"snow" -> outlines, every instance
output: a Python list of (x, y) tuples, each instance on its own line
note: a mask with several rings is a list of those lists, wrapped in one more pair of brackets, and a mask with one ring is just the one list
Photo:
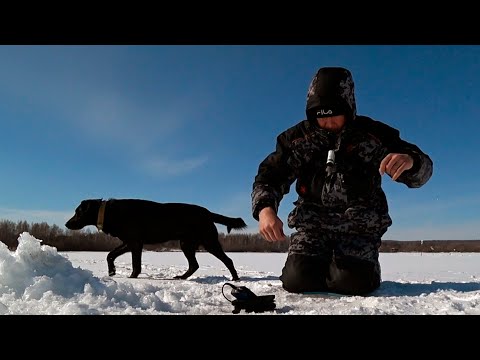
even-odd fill
[[(142, 256), (142, 272), (137, 279), (127, 278), (131, 272), (131, 253), (116, 258), (117, 275), (111, 277), (107, 275), (106, 252), (57, 252), (56, 248), (42, 245), (42, 241), (25, 232), (18, 237), (19, 245), (16, 251), (11, 251), (0, 241), (0, 314), (5, 315), (172, 315), (230, 315), (234, 316), (275, 315), (416, 315), (424, 314), (441, 315), (480, 315), (480, 253), (380, 253), (380, 262), (382, 266), (382, 285), (369, 296), (340, 296), (325, 298), (292, 294), (284, 291), (278, 278), (286, 258), (287, 253), (227, 253), (233, 261), (242, 280), (232, 283), (228, 271), (223, 264), (209, 253), (198, 252), (197, 257), (200, 267), (188, 280), (177, 280), (172, 277), (182, 274), (187, 269), (187, 262), (182, 252), (163, 252), (143, 251)], [(270, 312), (233, 314), (231, 288), (226, 283), (238, 286), (245, 286), (257, 295), (275, 295), (276, 309)]]

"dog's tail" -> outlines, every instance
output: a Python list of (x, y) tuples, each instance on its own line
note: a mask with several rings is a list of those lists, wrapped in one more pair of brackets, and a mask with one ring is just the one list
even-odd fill
[(215, 213), (211, 213), (213, 222), (227, 226), (227, 234), (228, 232), (229, 234), (232, 229), (244, 229), (248, 226), (247, 225), (242, 218), (233, 218), (225, 216)]

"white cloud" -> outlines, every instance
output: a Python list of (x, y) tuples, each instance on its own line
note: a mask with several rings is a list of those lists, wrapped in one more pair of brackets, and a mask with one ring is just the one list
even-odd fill
[[(187, 172), (199, 166), (207, 159), (203, 157), (171, 161), (165, 160), (153, 161), (147, 160), (154, 154), (159, 152), (176, 153), (189, 148), (189, 144), (182, 138), (182, 130), (187, 122), (194, 118), (198, 119), (202, 113), (206, 113), (215, 99), (209, 92), (200, 92), (198, 88), (204, 84), (191, 85), (182, 92), (176, 91), (165, 83), (158, 83), (156, 90), (141, 96), (136, 96), (139, 92), (132, 87), (131, 75), (117, 67), (118, 65), (131, 66), (128, 56), (137, 57), (135, 53), (125, 52), (125, 48), (115, 47), (84, 48), (80, 47), (26, 47), (6, 50), (0, 49), (5, 56), (0, 58), (2, 81), (0, 89), (10, 104), (20, 102), (21, 107), (47, 113), (59, 134), (66, 138), (79, 137), (84, 138), (87, 146), (101, 144), (101, 149), (112, 149), (120, 158), (124, 158), (129, 164), (148, 163), (146, 169), (155, 173), (163, 172), (172, 175)], [(33, 54), (44, 61), (30, 62)], [(72, 58), (76, 60), (77, 65), (74, 70), (70, 65)]]
[(133, 102), (123, 95), (110, 92), (98, 93), (88, 96), (82, 111), (74, 119), (74, 124), (84, 131), (89, 137), (101, 140), (125, 149), (129, 152), (142, 153), (149, 151), (156, 144), (164, 144), (166, 139), (171, 138), (173, 133), (182, 127), (184, 123), (182, 112), (173, 110), (174, 104), (165, 105), (160, 108), (158, 104), (142, 104)]
[(22, 221), (26, 221), (29, 223), (40, 223), (45, 222), (51, 225), (56, 224), (61, 227), (63, 227), (65, 223), (74, 213), (74, 208), (71, 212), (59, 211), (42, 210), (20, 209), (4, 208), (0, 208), (0, 218), (4, 220), (9, 220), (15, 222)]
[(205, 164), (208, 160), (208, 156), (202, 156), (193, 158), (185, 159), (169, 159), (163, 158), (151, 159), (144, 162), (144, 166), (146, 170), (155, 175), (160, 176), (175, 176), (183, 174), (188, 173), (200, 167)]
[(403, 226), (393, 224), (382, 238), (384, 239), (399, 240), (480, 240), (480, 226), (478, 220), (476, 221), (466, 222), (458, 224), (438, 223), (429, 223), (418, 226), (414, 226), (406, 228)]
[(461, 208), (478, 204), (480, 201), (480, 195), (471, 194), (472, 196), (467, 195), (465, 196), (458, 196), (450, 198), (443, 198), (437, 197), (427, 202), (420, 203), (416, 202), (412, 205), (412, 199), (416, 199), (414, 197), (410, 198), (398, 198), (389, 201), (390, 205), (397, 207), (402, 211), (402, 214), (410, 217), (427, 214), (433, 212), (441, 212), (455, 208)]

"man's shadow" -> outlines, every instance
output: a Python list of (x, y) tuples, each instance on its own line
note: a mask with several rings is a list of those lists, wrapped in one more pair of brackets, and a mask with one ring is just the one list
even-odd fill
[(368, 295), (370, 296), (379, 297), (415, 296), (419, 296), (425, 294), (435, 293), (444, 290), (448, 291), (467, 292), (480, 291), (480, 283), (476, 282), (461, 283), (455, 282), (439, 282), (433, 281), (428, 284), (402, 283), (393, 281), (383, 281), (378, 289)]

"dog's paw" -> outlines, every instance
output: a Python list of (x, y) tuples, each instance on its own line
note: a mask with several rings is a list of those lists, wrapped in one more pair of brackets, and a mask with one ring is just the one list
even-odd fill
[(178, 275), (173, 277), (175, 279), (177, 279), (184, 280), (188, 278), (188, 276), (181, 275)]
[(234, 277), (233, 276), (232, 281), (240, 281), (240, 279), (237, 275), (236, 277)]
[(134, 273), (136, 272), (132, 273), (129, 277), (130, 278), (137, 278), (139, 274), (140, 273)]
[(113, 276), (117, 273), (116, 272), (114, 269), (113, 271), (109, 271), (108, 275), (109, 273), (109, 276)]

